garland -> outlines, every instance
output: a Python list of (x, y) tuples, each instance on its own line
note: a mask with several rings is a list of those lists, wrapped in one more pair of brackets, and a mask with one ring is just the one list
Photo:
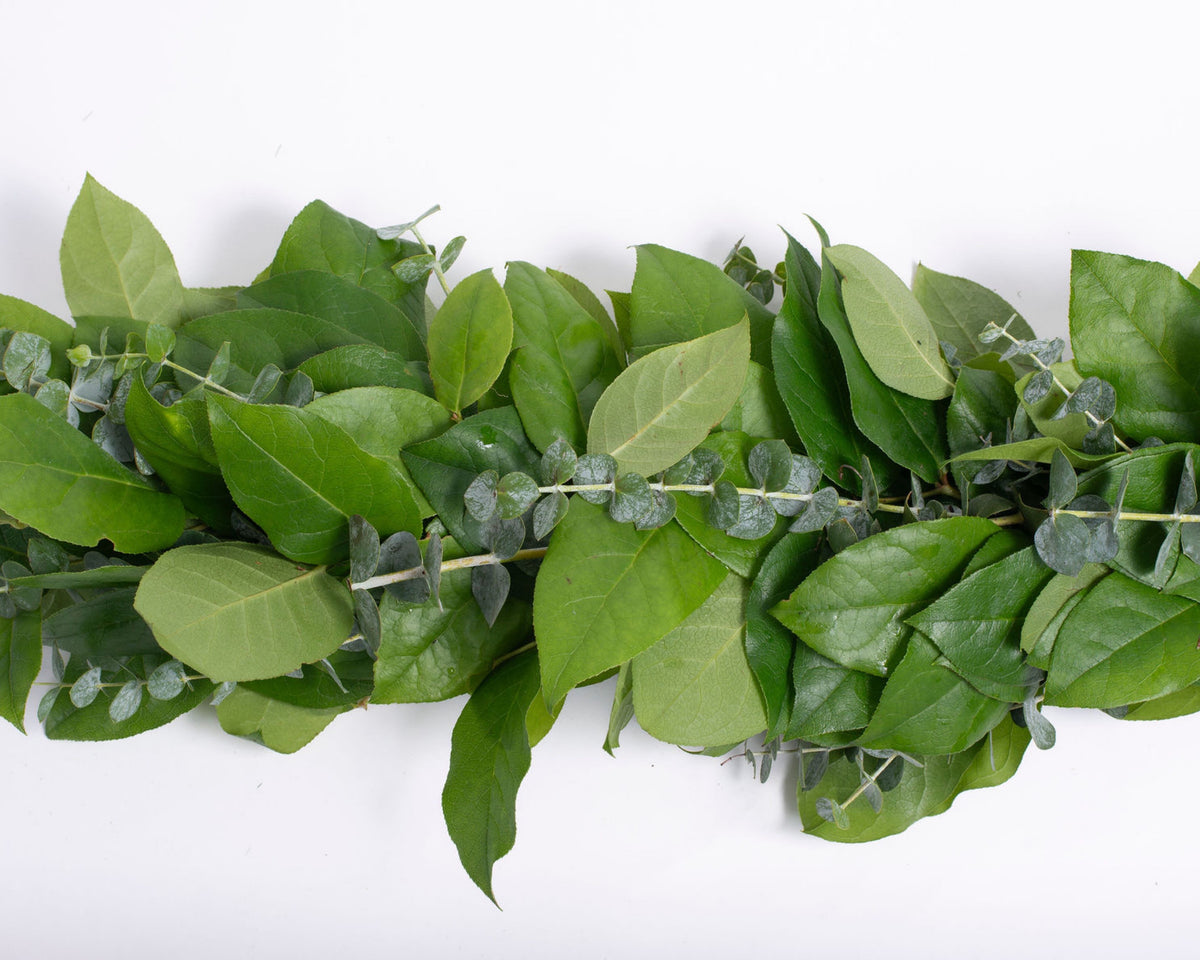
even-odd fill
[[(454, 730), (442, 809), (467, 873), (491, 897), (492, 864), (514, 844), (516, 789), (572, 688), (616, 676), (606, 751), (633, 717), (651, 736), (711, 755), (743, 756), (763, 781), (780, 752), (799, 755), (799, 814), (805, 829), (829, 840), (875, 840), (946, 809), (958, 793), (1007, 780), (1029, 746), (1055, 742), (1043, 705), (1097, 708), (1131, 721), (1200, 711), (1200, 529), (1193, 440), (1200, 435), (1200, 289), (1166, 265), (1078, 250), (1071, 267), (1071, 361), (1061, 339), (1040, 339), (1003, 299), (973, 282), (919, 267), (911, 288), (863, 249), (821, 241), (817, 257), (789, 235), (784, 262), (768, 270), (740, 243), (722, 268), (660, 246), (639, 246), (632, 291), (609, 293), (611, 311), (574, 277), (519, 262), (449, 282), (463, 237), (434, 250), (415, 221), (376, 231), (314, 201), (289, 225), (272, 263), (247, 287), (185, 288), (165, 243), (144, 215), (88, 177), (68, 219), (60, 260), (73, 326), (24, 301), (0, 296), (0, 714), (19, 729), (44, 660), (53, 674), (36, 712), (49, 739), (105, 740), (138, 734), (211, 702), (224, 730), (291, 753), (354, 706), (469, 697)], [(440, 308), (425, 294), (431, 275), (442, 291)]]

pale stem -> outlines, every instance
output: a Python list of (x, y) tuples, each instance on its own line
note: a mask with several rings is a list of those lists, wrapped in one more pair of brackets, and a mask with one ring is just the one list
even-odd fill
[(843, 808), (847, 807), (852, 803), (865, 791), (867, 784), (876, 782), (878, 777), (892, 762), (896, 758), (897, 754), (891, 754), (880, 766), (877, 770), (870, 774), (866, 774), (868, 779), (864, 780), (854, 792), (850, 795), (848, 799), (841, 804)]
[[(521, 549), (510, 557), (504, 558), (492, 553), (446, 560), (441, 565), (442, 572), (487, 565), (531, 559), (539, 559), (545, 555), (547, 547)], [(425, 576), (424, 567), (415, 567), (387, 574), (379, 575), (357, 583), (350, 583), (351, 590), (368, 590)]]
[[(557, 492), (568, 494), (574, 492), (615, 492), (614, 482), (600, 484), (559, 484), (538, 487), (538, 493), (543, 494)], [(736, 492), (740, 495), (771, 499), (810, 502), (815, 494), (806, 494), (782, 492), (769, 492), (764, 489), (736, 487)], [(665, 492), (701, 493), (712, 495), (715, 491), (715, 484), (677, 484), (649, 483), (650, 489)], [(877, 508), (879, 512), (902, 514), (907, 507), (897, 504), (879, 503)], [(862, 501), (839, 497), (838, 506), (862, 507)]]
[(417, 226), (414, 224), (410, 229), (416, 239), (421, 246), (425, 254), (434, 256), (432, 268), (445, 294), (449, 296), (450, 290), (447, 280), (439, 262), (432, 250), (422, 236)]

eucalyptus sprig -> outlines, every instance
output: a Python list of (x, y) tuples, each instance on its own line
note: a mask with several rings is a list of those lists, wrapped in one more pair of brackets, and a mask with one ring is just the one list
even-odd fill
[[(613, 753), (627, 724), (700, 755), (743, 757), (760, 781), (781, 763), (798, 763), (797, 811), (804, 830), (834, 841), (874, 840), (946, 809), (961, 792), (1004, 782), (1031, 743), (1048, 750), (1057, 737), (1046, 708), (1091, 707), (1130, 722), (1200, 711), (1200, 509), (1195, 470), (1200, 424), (1200, 371), (1188, 351), (1200, 336), (1200, 289), (1165, 265), (1086, 250), (1072, 255), (1071, 340), (1039, 338), (999, 295), (971, 281), (918, 267), (911, 287), (863, 248), (832, 243), (817, 223), (818, 253), (785, 233), (782, 262), (768, 269), (739, 241), (721, 266), (652, 244), (637, 247), (633, 286), (602, 301), (574, 276), (519, 261), (450, 281), (462, 236), (437, 249), (424, 237), (432, 213), (378, 231), (314, 201), (290, 223), (273, 259), (248, 286), (186, 288), (164, 241), (142, 213), (87, 177), (62, 241), (63, 282), (74, 325), (13, 297), (0, 297), (0, 714), (20, 730), (43, 663), (51, 676), (36, 713), (49, 739), (105, 740), (141, 733), (211, 703), (224, 730), (291, 753), (355, 707), (468, 697), (452, 733), (442, 811), (467, 874), (491, 897), (493, 865), (514, 843), (516, 790), (574, 688), (612, 680), (616, 689), (603, 747)], [(431, 276), (443, 291), (440, 306), (426, 295)]]

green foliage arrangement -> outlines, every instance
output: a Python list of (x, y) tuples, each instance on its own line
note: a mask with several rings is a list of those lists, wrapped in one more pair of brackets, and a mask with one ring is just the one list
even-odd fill
[(606, 751), (633, 717), (653, 737), (713, 756), (735, 753), (764, 780), (780, 752), (799, 755), (798, 814), (805, 830), (832, 841), (875, 840), (946, 809), (959, 793), (1010, 778), (1030, 742), (1047, 749), (1055, 737), (1041, 706), (1093, 707), (1129, 721), (1200, 711), (1200, 532), (1194, 443), (1200, 436), (1200, 289), (1166, 265), (1078, 250), (1071, 265), (1070, 343), (1039, 338), (1004, 300), (976, 283), (918, 266), (911, 288), (866, 250), (821, 239), (817, 256), (787, 235), (784, 262), (769, 270), (739, 243), (722, 267), (656, 245), (639, 246), (632, 290), (609, 293), (610, 309), (576, 278), (520, 261), (449, 282), (463, 237), (434, 251), (416, 221), (376, 231), (315, 201), (290, 223), (274, 259), (248, 287), (185, 288), (166, 244), (144, 215), (88, 177), (68, 219), (60, 260), (73, 326), (24, 301), (0, 296), (0, 714), (19, 729), (45, 659), (54, 673), (36, 713), (49, 739), (105, 740), (138, 734), (211, 702), (224, 730), (291, 753), (356, 705), (435, 701), (470, 694), (452, 734), (443, 814), (468, 875), (491, 897), (493, 865), (515, 842), (515, 795), (532, 757), (574, 687), (616, 677)]

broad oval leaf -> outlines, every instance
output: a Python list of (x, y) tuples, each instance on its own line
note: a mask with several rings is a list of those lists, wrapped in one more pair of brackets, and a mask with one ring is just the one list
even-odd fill
[(482, 270), (460, 281), (451, 291), (430, 324), (428, 337), (429, 369), (436, 397), (448, 410), (457, 413), (481, 397), (501, 374), (513, 342), (513, 316), (507, 297), (490, 270)]
[(350, 591), (321, 568), (301, 567), (263, 547), (231, 542), (180, 547), (163, 554), (141, 581), (134, 604), (164, 650), (214, 681), (245, 681), (279, 676), (334, 653), (347, 638), (354, 618)]
[(929, 319), (917, 299), (900, 278), (870, 253), (856, 246), (842, 244), (827, 248), (826, 255), (842, 275), (842, 291), (846, 313), (856, 342), (874, 373), (887, 385), (906, 394), (929, 400), (951, 396), (955, 378), (941, 355), (937, 336)]
[(305, 707), (274, 699), (240, 685), (217, 705), (217, 716), (222, 729), (229, 734), (249, 738), (279, 753), (291, 754), (306, 746), (340, 714), (348, 710), (349, 706), (317, 708)]
[(160, 491), (139, 475), (121, 465), (80, 432), (25, 393), (0, 397), (0, 511), (32, 526), (51, 538), (85, 546), (97, 545), (103, 538), (111, 541), (118, 552), (131, 553), (162, 549), (174, 543), (183, 529), (184, 509), (178, 497)]
[(1008, 330), (1017, 339), (1032, 340), (1037, 336), (1025, 320), (1002, 298), (993, 291), (971, 280), (938, 272), (918, 263), (913, 279), (912, 292), (932, 324), (937, 338), (954, 346), (960, 359), (967, 361), (985, 352), (979, 336), (991, 323)]
[(724, 417), (740, 393), (748, 368), (750, 343), (748, 322), (744, 322), (682, 344), (664, 347), (633, 363), (615, 379), (597, 402), (588, 427), (588, 452), (608, 454), (616, 459), (621, 473), (634, 472), (648, 477), (676, 463), (702, 441), (712, 427)]

